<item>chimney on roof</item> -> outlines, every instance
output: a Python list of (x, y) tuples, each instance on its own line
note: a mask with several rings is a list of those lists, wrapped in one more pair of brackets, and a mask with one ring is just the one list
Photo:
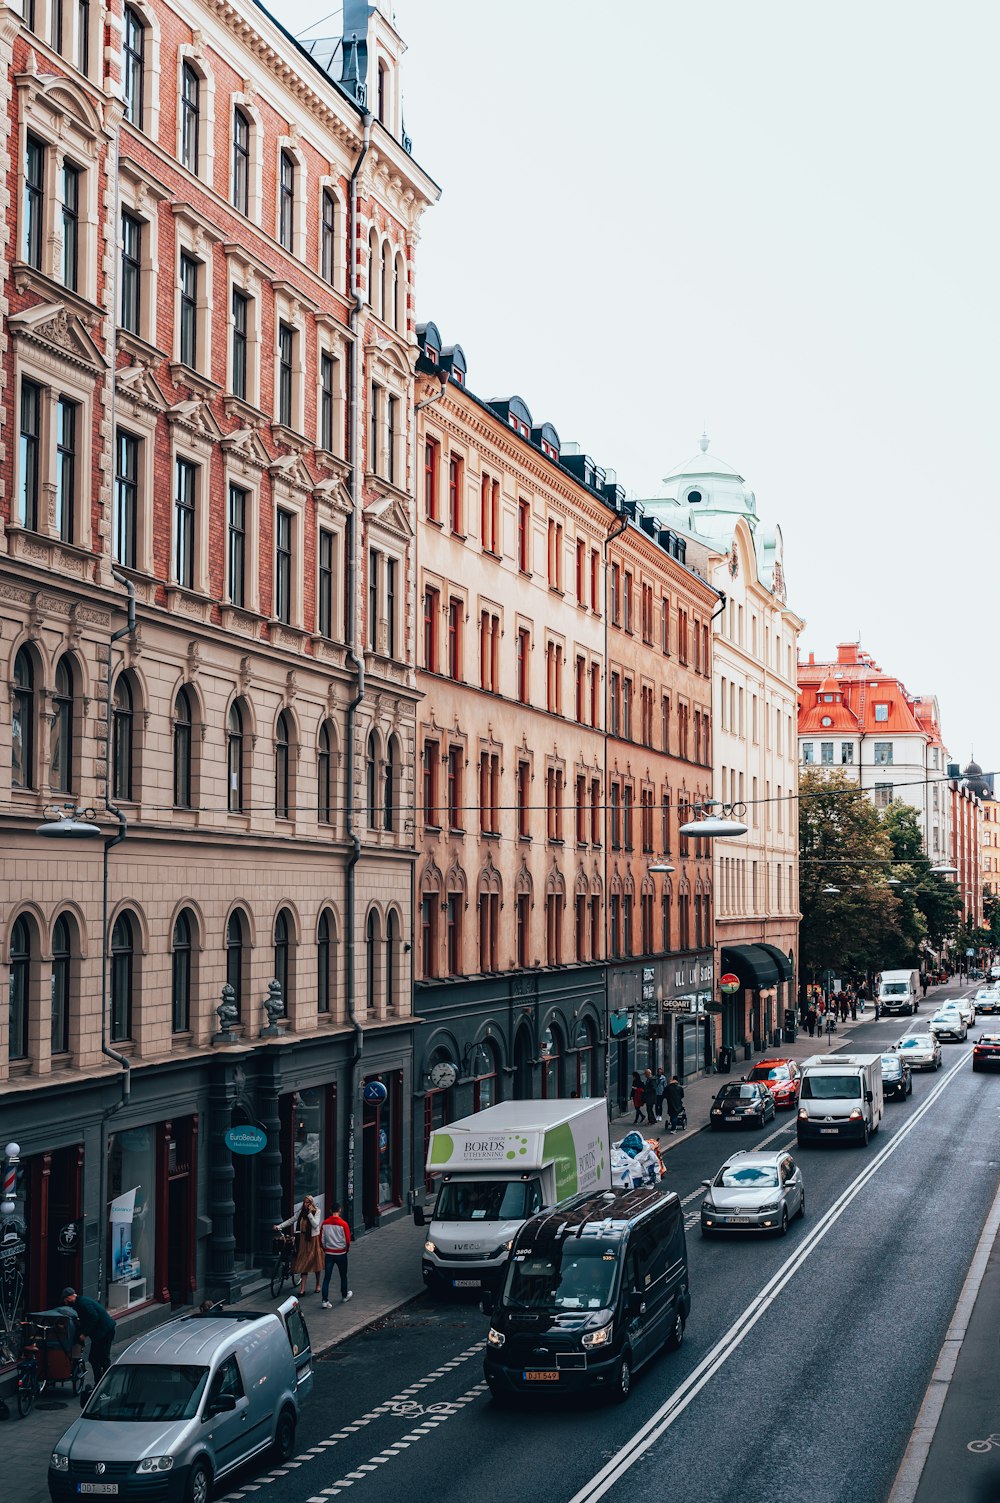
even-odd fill
[(864, 661), (864, 655), (860, 653), (859, 644), (855, 643), (843, 643), (837, 645), (837, 662), (843, 664), (849, 664)]
[(808, 663), (811, 667), (815, 665), (815, 656), (813, 651), (809, 651)]

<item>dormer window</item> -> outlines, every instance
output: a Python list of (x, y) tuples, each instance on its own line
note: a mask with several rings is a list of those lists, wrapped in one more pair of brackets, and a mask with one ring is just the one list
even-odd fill
[(687, 497), (689, 504), (698, 504), (702, 502), (702, 493), (699, 489), (694, 489), (689, 491)]
[(541, 443), (542, 452), (548, 457), (554, 461), (558, 461), (559, 457), (558, 452), (552, 444), (546, 440), (542, 438)]
[(423, 352), (426, 359), (434, 365), (438, 365), (438, 353), (436, 349), (429, 344), (425, 344)]
[(529, 425), (513, 412), (508, 412), (508, 422), (510, 427), (521, 436), (527, 440), (530, 436), (530, 430)]
[(875, 722), (887, 722), (889, 708), (887, 703), (875, 703)]
[(465, 383), (465, 371), (454, 365), (451, 372), (451, 379), (458, 385), (464, 387)]

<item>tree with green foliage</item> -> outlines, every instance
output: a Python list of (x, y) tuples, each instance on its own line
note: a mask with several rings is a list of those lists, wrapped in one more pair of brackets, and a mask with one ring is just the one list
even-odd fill
[(882, 814), (882, 821), (890, 842), (893, 861), (893, 875), (900, 885), (895, 889), (899, 904), (898, 918), (899, 942), (895, 947), (890, 946), (884, 966), (916, 965), (920, 958), (920, 942), (926, 940), (933, 950), (939, 951), (945, 939), (953, 937), (958, 927), (961, 915), (961, 897), (949, 878), (932, 873), (932, 865), (925, 853), (916, 808), (904, 802), (893, 802)]

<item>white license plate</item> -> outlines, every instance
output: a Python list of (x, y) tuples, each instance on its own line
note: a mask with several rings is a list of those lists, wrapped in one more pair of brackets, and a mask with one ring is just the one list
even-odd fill
[(728, 1122), (735, 1122), (741, 1120), (739, 1116), (735, 1114), (725, 1116), (724, 1120)]
[(829, 1134), (835, 1134), (839, 1132), (839, 1129), (835, 1127), (824, 1127), (820, 1129), (820, 1133)]
[(479, 1288), (481, 1285), (481, 1280), (477, 1279), (454, 1279), (452, 1282), (454, 1288)]
[(108, 1496), (109, 1495), (118, 1495), (119, 1489), (117, 1482), (79, 1482), (76, 1489), (79, 1494)]
[(727, 1219), (728, 1224), (749, 1224), (751, 1218), (747, 1216), (729, 1216)]

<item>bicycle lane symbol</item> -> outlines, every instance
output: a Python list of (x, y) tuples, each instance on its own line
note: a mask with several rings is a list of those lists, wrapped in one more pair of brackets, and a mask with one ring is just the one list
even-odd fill
[(988, 1438), (981, 1440), (974, 1440), (967, 1443), (966, 1449), (973, 1454), (984, 1454), (989, 1452), (996, 1448), (1000, 1449), (1000, 1433), (993, 1433)]

